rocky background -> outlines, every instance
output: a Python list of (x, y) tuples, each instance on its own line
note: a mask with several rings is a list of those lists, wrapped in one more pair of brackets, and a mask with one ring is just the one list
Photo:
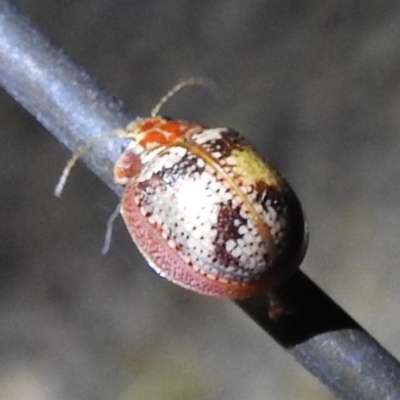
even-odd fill
[[(138, 113), (145, 117), (163, 94), (182, 78), (201, 76), (212, 80), (218, 87), (217, 97), (201, 88), (188, 89), (170, 101), (163, 111), (175, 118), (190, 119), (214, 126), (231, 126), (244, 134), (289, 180), (302, 201), (309, 220), (312, 241), (302, 269), (395, 355), (400, 358), (399, 312), (400, 290), (400, 3), (394, 0), (348, 1), (205, 0), (197, 2), (184, 0), (20, 0), (16, 2), (57, 45)], [(244, 399), (249, 400), (332, 399), (325, 389), (230, 302), (205, 298), (181, 289), (157, 277), (147, 266), (132, 243), (121, 221), (115, 225), (112, 247), (107, 257), (100, 254), (107, 219), (119, 200), (81, 164), (74, 170), (61, 200), (51, 195), (58, 177), (70, 153), (3, 91), (0, 95), (1, 144), (0, 163), (0, 398), (11, 400), (155, 400), (213, 400)]]

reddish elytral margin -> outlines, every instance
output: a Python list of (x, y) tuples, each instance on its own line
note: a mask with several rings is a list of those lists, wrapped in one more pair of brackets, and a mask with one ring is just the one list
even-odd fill
[[(142, 214), (138, 208), (132, 195), (135, 191), (133, 187), (135, 183), (134, 177), (127, 185), (122, 201), (122, 215), (126, 225), (133, 239), (141, 251), (146, 254), (146, 259), (152, 264), (152, 268), (158, 273), (169, 280), (185, 288), (199, 292), (204, 294), (230, 298), (243, 298), (252, 296), (266, 289), (266, 280), (271, 287), (276, 283), (273, 277), (273, 271), (260, 282), (248, 284), (229, 282), (220, 282), (217, 278), (213, 279), (196, 271), (187, 263), (183, 260), (177, 251), (168, 244)], [(162, 265), (162, 269), (158, 267)]]

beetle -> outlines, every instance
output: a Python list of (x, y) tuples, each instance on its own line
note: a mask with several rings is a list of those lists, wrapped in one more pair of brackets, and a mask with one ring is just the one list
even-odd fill
[[(150, 266), (161, 276), (181, 286), (199, 293), (234, 299), (244, 298), (276, 288), (297, 269), (304, 255), (307, 239), (307, 233), (304, 215), (299, 200), (285, 179), (269, 165), (241, 135), (232, 129), (223, 127), (210, 128), (198, 123), (171, 119), (158, 115), (162, 105), (178, 91), (184, 87), (202, 82), (193, 78), (178, 84), (161, 99), (149, 117), (135, 120), (117, 134), (132, 140), (120, 156), (114, 167), (114, 178), (116, 183), (126, 187), (119, 208), (130, 235)], [(56, 190), (59, 195), (74, 161), (69, 161)]]

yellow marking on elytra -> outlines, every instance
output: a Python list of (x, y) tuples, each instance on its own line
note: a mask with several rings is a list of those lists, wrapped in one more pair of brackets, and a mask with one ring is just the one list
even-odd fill
[(248, 185), (255, 184), (258, 182), (265, 182), (269, 186), (278, 187), (280, 179), (278, 174), (262, 160), (250, 149), (234, 149), (230, 156), (234, 158), (236, 163), (232, 167), (233, 171), (241, 178), (244, 184)]

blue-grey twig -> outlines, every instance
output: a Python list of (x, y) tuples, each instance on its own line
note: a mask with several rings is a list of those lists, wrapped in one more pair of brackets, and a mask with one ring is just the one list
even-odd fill
[[(238, 302), (238, 305), (307, 369), (321, 381), (340, 399), (357, 400), (400, 399), (400, 366), (398, 361), (392, 356), (370, 335), (363, 329), (313, 282), (301, 272), (298, 272), (281, 287), (272, 297), (265, 295)], [(272, 301), (273, 307), (279, 307), (276, 317), (271, 318), (269, 310)]]
[[(266, 295), (238, 302), (239, 306), (279, 343), (283, 346), (306, 368), (340, 399), (400, 399), (400, 367), (398, 362), (375, 340), (303, 274), (299, 271), (272, 296)], [(102, 89), (85, 72), (78, 68), (59, 50), (51, 46), (47, 40), (9, 1), (0, 0), (0, 84), (66, 146), (74, 151), (84, 144), (116, 128), (124, 127), (134, 117), (116, 99)], [(120, 150), (121, 143), (117, 140), (106, 141), (84, 156), (89, 167), (114, 190), (118, 191), (112, 180), (111, 172), (113, 163)], [(273, 312), (273, 302), (280, 312)]]
[[(28, 18), (22, 15), (9, 1), (0, 0), (0, 84), (25, 108), (65, 145), (74, 151), (89, 142), (117, 128), (123, 128), (135, 118), (121, 103), (108, 93), (84, 71), (75, 65), (58, 49), (53, 46), (33, 25)], [(117, 139), (108, 140), (96, 145), (96, 151), (84, 154), (82, 158), (97, 175), (116, 191), (121, 191), (114, 183), (111, 174), (113, 162), (120, 151), (121, 141)]]

